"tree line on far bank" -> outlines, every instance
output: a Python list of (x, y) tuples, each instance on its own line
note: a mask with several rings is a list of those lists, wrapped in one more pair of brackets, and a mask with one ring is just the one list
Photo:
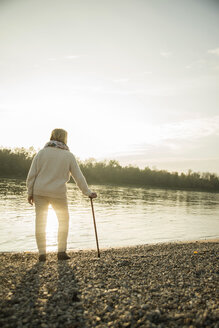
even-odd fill
[[(147, 167), (143, 169), (129, 165), (129, 166), (122, 167), (119, 162), (114, 160), (97, 162), (93, 159), (90, 159), (83, 162), (79, 161), (79, 165), (89, 184), (104, 184), (125, 185), (147, 187), (167, 188), (200, 190), (218, 192), (219, 190), (219, 177), (215, 174), (207, 172), (203, 173), (188, 171), (188, 173), (169, 172), (165, 170), (158, 170)], [(23, 148), (11, 149), (4, 148), (0, 149), (0, 177), (9, 178), (26, 178), (29, 169), (35, 152), (32, 147), (27, 150)]]

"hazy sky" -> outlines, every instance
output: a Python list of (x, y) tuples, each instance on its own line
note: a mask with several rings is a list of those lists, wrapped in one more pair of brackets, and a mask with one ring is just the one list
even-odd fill
[(116, 158), (123, 164), (131, 163), (142, 167), (147, 166), (174, 171), (189, 170), (219, 172), (219, 0), (46, 0), (0, 0), (0, 146), (11, 147), (19, 146), (41, 148), (48, 140), (52, 129), (58, 127), (66, 129), (69, 133), (69, 145), (73, 153), (82, 159), (91, 157), (100, 158)]

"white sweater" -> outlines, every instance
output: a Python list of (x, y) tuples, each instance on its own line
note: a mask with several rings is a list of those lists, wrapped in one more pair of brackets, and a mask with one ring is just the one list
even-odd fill
[(40, 150), (34, 158), (31, 165), (27, 178), (26, 182), (28, 191), (28, 195), (36, 195), (47, 196), (57, 198), (66, 198), (67, 192), (66, 184), (69, 180), (71, 174), (74, 179), (77, 185), (81, 190), (84, 195), (88, 196), (92, 193), (88, 186), (84, 177), (81, 171), (73, 154), (69, 151), (58, 148), (52, 147), (47, 147)]

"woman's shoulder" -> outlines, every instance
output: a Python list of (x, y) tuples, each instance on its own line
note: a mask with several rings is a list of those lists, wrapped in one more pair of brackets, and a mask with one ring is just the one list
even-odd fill
[(68, 157), (72, 160), (75, 160), (75, 155), (71, 152), (69, 151), (65, 151), (68, 153)]

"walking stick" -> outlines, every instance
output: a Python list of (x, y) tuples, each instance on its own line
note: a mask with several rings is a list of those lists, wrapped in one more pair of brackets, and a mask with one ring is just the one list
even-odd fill
[(98, 258), (100, 258), (100, 253), (98, 240), (97, 233), (95, 218), (93, 203), (93, 201), (91, 197), (90, 198), (92, 211), (93, 217), (94, 226), (96, 241), (97, 246), (97, 250)]

